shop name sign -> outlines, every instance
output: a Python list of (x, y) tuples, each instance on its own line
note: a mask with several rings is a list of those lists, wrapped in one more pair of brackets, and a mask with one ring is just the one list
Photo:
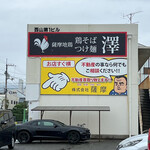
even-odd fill
[(66, 56), (75, 57), (104, 57), (117, 57), (115, 56), (122, 57), (126, 57), (127, 55), (127, 33), (125, 32), (56, 32), (29, 32), (28, 35), (28, 56), (31, 57), (62, 57)]

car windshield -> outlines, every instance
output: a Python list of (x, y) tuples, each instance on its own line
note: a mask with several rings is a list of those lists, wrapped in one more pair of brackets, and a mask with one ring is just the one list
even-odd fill
[(61, 125), (62, 126), (67, 126), (65, 124), (59, 121), (54, 121), (57, 123)]
[(149, 129), (147, 129), (142, 132), (144, 135), (144, 133), (148, 133)]

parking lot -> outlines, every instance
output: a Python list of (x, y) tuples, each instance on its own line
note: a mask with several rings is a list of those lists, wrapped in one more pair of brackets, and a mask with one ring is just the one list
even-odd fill
[[(16, 142), (14, 150), (115, 150), (115, 149), (117, 145), (120, 141), (121, 140), (101, 140), (100, 142), (97, 140), (91, 140), (87, 141), (81, 142), (78, 144), (70, 144), (66, 141), (48, 141), (35, 141), (29, 144), (20, 144), (17, 142)], [(7, 146), (3, 147), (0, 150), (8, 150)]]

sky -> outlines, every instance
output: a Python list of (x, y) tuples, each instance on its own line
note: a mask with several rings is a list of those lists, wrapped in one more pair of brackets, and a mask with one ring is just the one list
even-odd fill
[(4, 75), (6, 62), (6, 58), (8, 64), (13, 64), (16, 66), (9, 66), (8, 71), (12, 78), (17, 79), (12, 81), (16, 83), (19, 78), (23, 79), (25, 82), (26, 74), (26, 68), (27, 46), (27, 24), (130, 24), (128, 14), (135, 13), (132, 18), (132, 23), (138, 23), (138, 42), (146, 46), (150, 46), (150, 0), (0, 0), (0, 62), (0, 84), (4, 84)]

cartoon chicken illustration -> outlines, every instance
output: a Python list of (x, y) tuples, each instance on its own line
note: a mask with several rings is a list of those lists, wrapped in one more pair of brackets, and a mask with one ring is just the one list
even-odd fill
[(40, 47), (42, 51), (43, 54), (45, 49), (46, 50), (49, 46), (48, 39), (48, 37), (44, 35), (44, 37), (41, 43), (41, 40), (38, 38), (37, 37), (34, 41), (34, 45)]

